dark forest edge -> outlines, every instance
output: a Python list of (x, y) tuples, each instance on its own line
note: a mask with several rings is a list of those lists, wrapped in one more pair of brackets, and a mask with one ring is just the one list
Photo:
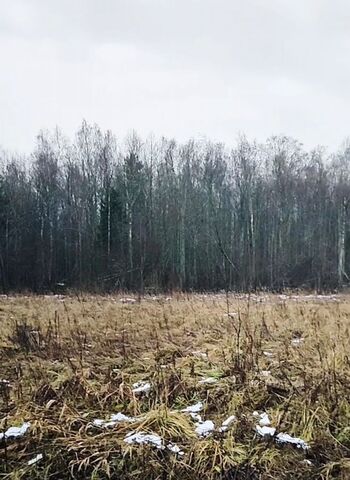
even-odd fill
[(205, 140), (179, 144), (174, 140), (149, 138), (143, 142), (134, 132), (120, 143), (110, 131), (103, 132), (96, 126), (84, 122), (71, 142), (59, 131), (39, 133), (34, 153), (26, 158), (4, 152), (0, 152), (0, 288), (4, 293), (16, 291), (53, 292), (81, 290), (103, 292), (128, 290), (146, 294), (164, 291), (279, 291), (298, 288), (325, 291), (338, 289), (348, 283), (349, 253), (350, 146), (346, 144), (336, 153), (330, 154), (320, 147), (309, 152), (296, 140), (285, 136), (272, 137), (264, 143), (252, 142), (241, 136), (233, 148)]

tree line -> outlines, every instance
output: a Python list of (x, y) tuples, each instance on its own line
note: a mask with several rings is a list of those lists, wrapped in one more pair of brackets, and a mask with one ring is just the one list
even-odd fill
[(141, 140), (135, 132), (119, 142), (111, 132), (83, 122), (72, 141), (58, 131), (39, 133), (33, 153), (25, 158), (2, 151), (0, 155), (0, 286), (4, 292), (27, 290), (38, 292), (67, 288), (75, 288), (98, 291), (133, 290), (143, 293), (164, 290), (212, 290), (227, 289), (241, 291), (264, 289), (276, 291), (286, 288), (315, 288), (321, 291), (337, 288), (348, 282), (350, 241), (349, 220), (350, 179), (349, 174), (350, 146), (346, 145), (337, 153), (329, 154), (322, 147), (307, 152), (298, 141), (285, 136), (272, 137), (263, 144), (240, 137), (233, 148), (205, 140), (180, 143), (167, 138)]

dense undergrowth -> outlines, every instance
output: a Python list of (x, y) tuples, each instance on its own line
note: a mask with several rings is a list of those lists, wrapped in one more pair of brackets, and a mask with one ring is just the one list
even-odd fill
[[(0, 430), (0, 477), (14, 479), (108, 479), (234, 479), (241, 480), (294, 479), (350, 479), (350, 359), (349, 355), (350, 299), (346, 296), (289, 296), (179, 295), (171, 298), (149, 297), (139, 302), (112, 296), (101, 297), (25, 296), (3, 297), (0, 302)], [(124, 438), (132, 431), (160, 436), (161, 445), (127, 443)], [(259, 423), (256, 412), (267, 414), (273, 433), (262, 436), (257, 429)], [(133, 420), (97, 425), (95, 419), (107, 420), (113, 415), (121, 412)], [(30, 422), (29, 430), (15, 438), (6, 435), (9, 427), (21, 425)], [(197, 436), (196, 427), (206, 421), (213, 421), (214, 427), (207, 436)], [(306, 442), (307, 447), (277, 440), (281, 432)], [(202, 411), (191, 415), (181, 410), (202, 402)], [(227, 429), (219, 428), (229, 416), (234, 416)], [(171, 450), (168, 445), (176, 445), (178, 450)]]

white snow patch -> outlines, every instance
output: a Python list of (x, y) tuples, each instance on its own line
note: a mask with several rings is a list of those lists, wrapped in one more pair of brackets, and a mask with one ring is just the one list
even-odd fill
[[(274, 439), (279, 443), (286, 444), (286, 443), (294, 445), (298, 448), (302, 448), (302, 449), (306, 450), (310, 448), (308, 444), (302, 438), (294, 437), (286, 433), (278, 433)], [(272, 438), (276, 432), (276, 428), (265, 425), (261, 425), (256, 425), (256, 429), (257, 433), (263, 437), (271, 436)], [(253, 412), (256, 413), (258, 412)]]
[(134, 382), (132, 392), (136, 394), (145, 393), (149, 393), (151, 389), (151, 384), (147, 382), (140, 381), (135, 383)]
[(257, 433), (263, 437), (267, 436), (271, 436), (271, 437), (275, 435), (276, 429), (273, 427), (264, 426), (256, 425), (256, 429)]
[(101, 419), (94, 419), (92, 423), (93, 423), (94, 426), (101, 427), (105, 425), (106, 421)]
[(252, 415), (256, 418), (259, 418), (259, 422), (260, 426), (269, 426), (271, 423), (267, 413), (266, 412), (260, 413), (256, 411), (254, 411)]
[(180, 411), (187, 413), (196, 413), (200, 412), (203, 408), (203, 404), (202, 402), (198, 402), (195, 404), (187, 407)]
[[(143, 445), (149, 445), (155, 447), (155, 448), (164, 450), (165, 448), (164, 443), (162, 439), (159, 435), (155, 434), (149, 434), (142, 432), (137, 432), (131, 431), (125, 436), (124, 441), (130, 445), (134, 444)], [(169, 443), (166, 448), (173, 453), (180, 456), (184, 455), (184, 453), (179, 446), (173, 443)]]
[(27, 462), (28, 465), (30, 466), (36, 463), (41, 460), (42, 460), (43, 456), (43, 454), (39, 453), (41, 454), (38, 454), (32, 459)]
[(21, 437), (22, 436), (26, 433), (30, 426), (30, 422), (24, 422), (21, 427), (11, 427), (7, 429), (5, 433), (0, 433), (0, 440), (4, 439)]
[(257, 411), (254, 411), (253, 414), (254, 417), (259, 418), (259, 423), (262, 427), (271, 425), (271, 422), (269, 418), (267, 413), (265, 412), (259, 414)]
[(118, 422), (110, 421), (103, 424), (104, 429), (105, 428), (114, 427), (117, 423)]
[(107, 428), (110, 427), (114, 426), (118, 423), (126, 422), (131, 423), (137, 421), (136, 417), (131, 417), (127, 416), (120, 412), (116, 414), (112, 414), (109, 419), (110, 420), (94, 419), (93, 422), (92, 422), (94, 426)]
[(325, 301), (334, 302), (338, 302), (341, 300), (335, 295), (304, 295), (287, 295), (283, 294), (278, 297), (281, 301), (289, 300), (297, 302), (299, 301), (303, 302), (304, 301)]
[(132, 298), (121, 298), (120, 301), (121, 303), (128, 304), (132, 304), (136, 303), (136, 299)]
[(200, 437), (205, 437), (209, 435), (214, 431), (215, 427), (214, 423), (210, 420), (206, 420), (206, 421), (198, 423), (196, 428), (195, 430), (196, 434)]
[(124, 443), (125, 442), (129, 444), (140, 444), (138, 445), (146, 444), (154, 446), (159, 449), (163, 449), (164, 448), (161, 437), (155, 434), (147, 434), (143, 432), (139, 432), (135, 433), (133, 431), (128, 433), (124, 439)]
[(230, 415), (226, 420), (222, 422), (222, 426), (219, 429), (220, 432), (225, 432), (229, 427), (236, 419), (236, 416), (234, 415)]
[(216, 378), (212, 377), (208, 377), (203, 379), (198, 382), (200, 384), (212, 384), (217, 382), (218, 380)]
[(136, 418), (134, 417), (130, 417), (120, 412), (116, 413), (118, 414), (112, 414), (110, 418), (112, 420), (110, 421), (121, 422), (132, 422), (136, 421)]
[(192, 354), (193, 355), (197, 357), (200, 357), (204, 359), (207, 359), (208, 357), (207, 353), (199, 351), (193, 351)]
[(293, 437), (290, 435), (286, 433), (279, 433), (276, 438), (277, 442), (280, 443), (287, 443), (295, 445), (299, 448), (306, 450), (310, 448), (308, 444), (303, 440), (297, 437)]
[(315, 300), (333, 301), (337, 302), (340, 300), (335, 296), (337, 295), (315, 295), (309, 294), (311, 295), (292, 295), (290, 298), (296, 301)]
[(190, 415), (192, 419), (198, 422), (202, 422), (202, 418), (200, 414), (199, 416), (199, 414), (190, 412)]
[(170, 443), (167, 445), (167, 449), (171, 451), (173, 453), (181, 456), (185, 454), (184, 453), (177, 444)]

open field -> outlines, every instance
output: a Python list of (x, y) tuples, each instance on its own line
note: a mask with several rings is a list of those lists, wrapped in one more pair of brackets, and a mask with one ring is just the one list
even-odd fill
[(102, 479), (235, 479), (239, 480), (276, 479), (350, 479), (350, 297), (346, 296), (198, 295), (144, 298), (140, 303), (117, 296), (44, 296), (15, 296), (0, 298), (0, 478), (45, 479), (83, 478)]

